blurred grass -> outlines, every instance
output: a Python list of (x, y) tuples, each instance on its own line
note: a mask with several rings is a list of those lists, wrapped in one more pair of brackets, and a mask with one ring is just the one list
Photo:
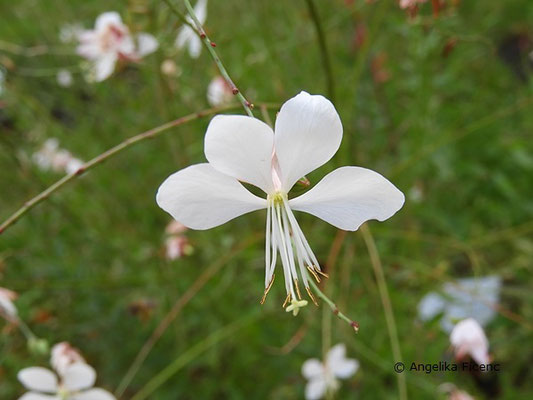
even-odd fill
[[(336, 106), (342, 118), (345, 138), (338, 155), (326, 166), (308, 176), (313, 184), (336, 166), (349, 164), (372, 168), (390, 178), (409, 198), (401, 212), (385, 223), (370, 222), (384, 267), (405, 361), (432, 362), (450, 358), (448, 339), (436, 324), (423, 325), (416, 320), (416, 304), (424, 294), (457, 277), (499, 274), (505, 282), (500, 306), (520, 316), (518, 322), (500, 315), (486, 328), (494, 358), (504, 366), (498, 382), (504, 399), (529, 399), (533, 393), (531, 330), (525, 322), (533, 318), (531, 263), (533, 252), (533, 144), (532, 83), (520, 80), (498, 55), (498, 47), (508, 34), (532, 33), (533, 5), (529, 0), (498, 2), (466, 2), (434, 19), (428, 4), (421, 7), (421, 15), (412, 23), (394, 2), (316, 1), (329, 48), (335, 81)], [(154, 327), (203, 270), (235, 246), (264, 231), (264, 213), (254, 213), (212, 230), (187, 233), (196, 250), (193, 256), (167, 263), (163, 256), (164, 228), (170, 218), (155, 205), (155, 192), (165, 176), (189, 164), (203, 161), (203, 137), (208, 119), (186, 125), (115, 157), (42, 203), (0, 237), (0, 285), (20, 292), (19, 312), (37, 334), (53, 342), (67, 340), (79, 347), (99, 373), (98, 384), (114, 391)], [(162, 2), (146, 2), (148, 13), (133, 13), (130, 1), (112, 5), (132, 26), (155, 33), (163, 48), (137, 66), (131, 64), (104, 83), (89, 86), (76, 74), (74, 87), (61, 89), (54, 80), (57, 69), (80, 63), (75, 55), (44, 54), (30, 58), (0, 49), (0, 62), (7, 67), (7, 86), (0, 111), (0, 219), (5, 219), (24, 202), (61, 177), (57, 174), (40, 171), (26, 159), (47, 137), (59, 137), (62, 146), (86, 161), (130, 136), (207, 106), (204, 92), (216, 71), (205, 51), (197, 62), (171, 48), (179, 24)], [(284, 298), (278, 281), (270, 293), (259, 322), (246, 326), (190, 363), (155, 393), (153, 399), (256, 398), (287, 399), (302, 398), (304, 383), (299, 371), (304, 359), (321, 356), (322, 313), (308, 306), (297, 319), (280, 309)], [(232, 77), (251, 100), (281, 103), (301, 90), (326, 94), (326, 85), (315, 30), (304, 2), (241, 2), (210, 2), (206, 27)], [(361, 360), (361, 370), (343, 386), (338, 398), (397, 399), (393, 361), (381, 302), (361, 233), (348, 233), (327, 287), (335, 299), (361, 326), (359, 334), (332, 318), (332, 342), (345, 341), (350, 355)], [(213, 332), (258, 308), (263, 289), (264, 245), (260, 242), (241, 251), (189, 302), (148, 356), (125, 395), (129, 398), (170, 363)], [(89, 28), (97, 15), (110, 8), (108, 1), (26, 1), (0, 3), (0, 40), (26, 47), (44, 45), (64, 49), (57, 36), (62, 25), (79, 21)], [(0, 398), (12, 399), (23, 392), (15, 373), (24, 367), (48, 362), (28, 354), (21, 334), (2, 334), (0, 353)], [(467, 375), (406, 374), (409, 398), (436, 398), (436, 386), (448, 380), (482, 399), (484, 394)], [(336, 229), (307, 215), (297, 216), (318, 258), (325, 263)], [(157, 306), (147, 322), (128, 313), (129, 303), (140, 298), (153, 300)], [(371, 61), (386, 53), (385, 68), (391, 79), (383, 83), (374, 82)], [(182, 72), (176, 79), (160, 74), (161, 61), (172, 56)], [(275, 350), (287, 344), (303, 324), (305, 335), (288, 355)], [(353, 37), (366, 27), (368, 51), (357, 50)], [(414, 186), (422, 190), (421, 202), (409, 200)], [(452, 38), (457, 43), (446, 57), (442, 52)]]

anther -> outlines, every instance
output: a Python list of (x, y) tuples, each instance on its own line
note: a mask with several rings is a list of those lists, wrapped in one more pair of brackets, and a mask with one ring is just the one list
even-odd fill
[(313, 276), (317, 282), (318, 283), (322, 282), (320, 280), (320, 279), (314, 269), (309, 266), (307, 266), (307, 268), (309, 271)]
[(275, 274), (274, 273), (268, 285), (265, 289), (264, 294), (260, 302), (261, 305), (263, 305), (270, 290), (273, 284), (275, 278)]
[(295, 278), (294, 281), (296, 289), (297, 295), (299, 300), (303, 299), (302, 298), (298, 283), (298, 279)]
[(315, 306), (318, 306), (318, 304), (309, 287), (306, 286), (306, 290), (309, 296), (313, 302)]
[(319, 267), (314, 265), (313, 267), (314, 271), (321, 275), (327, 279), (329, 279), (329, 275), (326, 273), (322, 272), (320, 268)]
[(289, 293), (286, 298), (282, 306), (284, 309), (289, 302), (290, 302), (291, 298), (291, 294)]

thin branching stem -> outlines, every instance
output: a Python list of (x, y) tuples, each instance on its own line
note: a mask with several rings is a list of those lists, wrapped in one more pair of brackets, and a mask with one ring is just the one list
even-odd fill
[(329, 99), (333, 102), (335, 102), (335, 83), (329, 53), (325, 36), (320, 19), (319, 15), (313, 0), (305, 0), (312, 20), (315, 27), (318, 42), (320, 50), (322, 64), (326, 81), (327, 92)]
[(317, 284), (313, 280), (313, 278), (310, 274), (308, 280), (313, 290), (317, 295), (320, 298), (329, 306), (335, 316), (336, 316), (340, 319), (349, 324), (353, 328), (355, 332), (358, 332), (359, 327), (358, 323), (351, 319), (338, 309), (335, 303), (324, 293), (320, 289)]
[[(391, 344), (393, 356), (395, 362), (403, 362), (402, 358), (400, 345), (397, 328), (384, 274), (380, 257), (374, 239), (368, 226), (365, 223), (360, 229), (369, 254), (377, 283), (380, 296), (385, 316), (387, 328)], [(406, 385), (405, 374), (397, 373), (397, 378), (400, 400), (407, 400), (407, 389)]]
[[(75, 172), (64, 176), (39, 194), (28, 201), (0, 225), (0, 234), (2, 234), (5, 230), (16, 222), (38, 204), (50, 197), (54, 193), (61, 188), (94, 167), (101, 164), (108, 159), (120, 153), (126, 149), (142, 141), (153, 138), (170, 129), (201, 118), (220, 112), (235, 109), (235, 105), (229, 106), (215, 107), (190, 114), (167, 123), (130, 138), (124, 141), (94, 158), (84, 164)], [(278, 105), (269, 104), (265, 104), (266, 107), (278, 107)]]
[(165, 2), (170, 8), (181, 20), (186, 22), (200, 38), (204, 44), (215, 63), (220, 73), (231, 89), (233, 94), (238, 98), (248, 116), (254, 117), (252, 110), (254, 106), (251, 102), (248, 101), (238, 88), (230, 76), (220, 58), (215, 50), (216, 44), (207, 35), (201, 23), (198, 19), (193, 8), (188, 0), (183, 0), (188, 13), (194, 24), (194, 27), (189, 22), (177, 8), (172, 4), (171, 0), (164, 0)]

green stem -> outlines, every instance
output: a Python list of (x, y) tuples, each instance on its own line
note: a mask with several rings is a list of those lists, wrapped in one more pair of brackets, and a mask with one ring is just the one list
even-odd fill
[[(142, 141), (153, 138), (170, 129), (201, 118), (220, 112), (235, 109), (234, 105), (230, 106), (216, 107), (193, 113), (162, 125), (130, 138), (117, 145), (82, 165), (76, 172), (66, 175), (39, 194), (28, 201), (0, 225), (0, 234), (2, 234), (5, 230), (16, 222), (38, 204), (50, 197), (55, 192), (84, 173), (126, 149)], [(265, 104), (265, 107), (277, 108), (280, 105)]]
[(149, 381), (142, 389), (133, 396), (131, 400), (143, 400), (147, 398), (156, 390), (178, 372), (182, 368), (201, 354), (222, 340), (233, 335), (237, 330), (254, 321), (261, 315), (257, 310), (228, 325), (214, 332), (182, 354), (178, 357), (170, 364)]
[(326, 80), (327, 93), (329, 98), (332, 102), (335, 102), (335, 86), (331, 64), (328, 50), (327, 45), (319, 16), (313, 0), (305, 0), (311, 17), (313, 21), (315, 27), (316, 33), (321, 55), (321, 60)]
[(234, 257), (241, 253), (244, 249), (257, 242), (260, 236), (255, 236), (240, 244), (228, 253), (225, 254), (203, 271), (182, 296), (176, 301), (171, 309), (161, 321), (150, 337), (145, 343), (141, 349), (116, 390), (115, 394), (118, 399), (122, 396), (152, 349), (158, 341), (188, 302), (203, 288), (216, 273)]
[(22, 319), (18, 318), (17, 319), (18, 326), (20, 330), (26, 338), (28, 340), (36, 339), (37, 337), (31, 330), (28, 326)]
[[(361, 232), (369, 254), (374, 271), (382, 304), (384, 310), (388, 333), (390, 338), (393, 355), (395, 362), (403, 362), (402, 358), (398, 334), (393, 311), (389, 295), (383, 270), (379, 254), (373, 237), (370, 230), (365, 223), (361, 228)], [(407, 400), (407, 391), (405, 378), (405, 374), (399, 373), (397, 375), (396, 373), (399, 391), (399, 398), (402, 400)]]
[[(213, 59), (220, 73), (230, 87), (233, 93), (239, 100), (248, 116), (254, 117), (252, 110), (253, 104), (248, 101), (237, 87), (229, 75), (220, 58), (214, 49), (216, 46), (215, 42), (211, 41), (207, 35), (196, 15), (193, 8), (188, 0), (184, 0), (184, 3), (190, 16), (195, 24), (195, 29), (193, 28), (194, 32), (198, 35), (203, 42), (209, 53)], [(177, 14), (180, 19), (184, 17), (176, 8), (171, 6), (170, 0), (163, 0), (171, 7), (171, 10)]]
[(319, 298), (320, 298), (329, 306), (335, 316), (336, 316), (340, 319), (349, 324), (357, 334), (359, 327), (358, 323), (352, 320), (339, 310), (335, 303), (325, 294), (319, 288), (314, 281), (312, 276), (308, 275), (309, 278), (308, 281), (315, 292)]

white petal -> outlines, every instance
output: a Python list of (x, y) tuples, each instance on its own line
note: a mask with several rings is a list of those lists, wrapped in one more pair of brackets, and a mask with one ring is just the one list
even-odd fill
[(60, 396), (58, 395), (47, 395), (39, 393), (31, 392), (27, 392), (29, 393), (26, 393), (17, 400), (61, 400)]
[(343, 130), (339, 115), (330, 101), (319, 95), (312, 95), (302, 92), (284, 103), (277, 117), (275, 125), (275, 149), (281, 171), (283, 188), (287, 191), (302, 177), (327, 162), (336, 152), (340, 146)]
[(326, 357), (326, 361), (329, 366), (339, 363), (345, 360), (346, 350), (346, 348), (344, 344), (340, 343), (332, 347), (328, 352)]
[(125, 57), (132, 59), (136, 59), (137, 55), (135, 51), (135, 43), (132, 37), (127, 30), (125, 31), (125, 35), (118, 44), (118, 47), (116, 47), (115, 52)]
[(0, 295), (0, 314), (4, 313), (11, 318), (15, 318), (17, 314), (17, 310), (15, 306), (10, 299), (7, 298)]
[(199, 0), (196, 4), (194, 8), (194, 12), (197, 18), (200, 22), (202, 24), (204, 24), (206, 20), (207, 16), (207, 0)]
[(58, 388), (58, 383), (56, 375), (51, 371), (45, 368), (39, 367), (30, 367), (22, 370), (17, 374), (18, 379), (27, 389), (36, 391), (49, 393), (53, 393), (57, 392)]
[(107, 26), (112, 25), (118, 25), (122, 26), (123, 24), (120, 15), (116, 12), (113, 11), (109, 12), (105, 12), (98, 16), (95, 23), (95, 29), (99, 31), (105, 29)]
[(344, 379), (348, 378), (352, 376), (356, 373), (359, 368), (359, 362), (354, 359), (345, 359), (331, 366), (332, 371), (334, 375), (338, 378)]
[(95, 81), (100, 82), (106, 79), (113, 73), (117, 57), (116, 53), (107, 53), (102, 57), (96, 60), (94, 65), (95, 71)]
[(102, 51), (99, 45), (98, 36), (94, 31), (85, 31), (80, 37), (80, 43), (76, 49), (77, 54), (88, 59), (94, 60), (100, 56)]
[(313, 358), (314, 359), (310, 359), (306, 360), (302, 366), (302, 374), (305, 378), (309, 380), (315, 378), (324, 374), (324, 367), (322, 363), (317, 359)]
[(103, 389), (99, 388), (95, 388), (75, 395), (71, 397), (71, 400), (116, 400), (115, 396)]
[(176, 38), (175, 42), (175, 46), (179, 49), (183, 48), (191, 39), (195, 34), (193, 30), (188, 26), (184, 25), (186, 26), (181, 27)]
[(489, 361), (488, 349), (489, 345), (488, 340), (482, 328), (476, 320), (472, 318), (468, 318), (459, 322), (453, 329), (450, 335), (450, 341), (455, 350), (456, 355), (459, 359), (467, 352), (478, 364), (487, 364)]
[(365, 221), (374, 219), (384, 221), (396, 213), (404, 205), (404, 195), (389, 181), (378, 173), (368, 169), (357, 167), (341, 167), (328, 174), (314, 187), (303, 195), (289, 201), (291, 209), (307, 212), (320, 218), (340, 229), (354, 231)]
[(305, 396), (306, 400), (317, 400), (323, 397), (326, 392), (326, 380), (322, 378), (317, 378), (312, 380), (307, 383), (305, 390)]
[(271, 128), (260, 120), (246, 116), (236, 115), (217, 115), (210, 121), (205, 137), (205, 155), (210, 164), (218, 171), (242, 181), (253, 184), (268, 193), (273, 189), (272, 178), (272, 154), (274, 135)]
[(419, 318), (423, 321), (427, 321), (433, 318), (444, 310), (446, 306), (446, 300), (439, 294), (435, 292), (431, 292), (422, 298), (417, 307), (418, 309), (418, 314)]
[(72, 364), (66, 368), (62, 377), (62, 383), (68, 390), (75, 391), (89, 388), (93, 386), (96, 379), (96, 373), (94, 369), (90, 366), (84, 363), (76, 363)]
[(191, 37), (189, 41), (189, 48), (188, 46), (190, 58), (196, 59), (200, 56), (202, 47), (202, 42), (200, 38), (199, 38), (194, 34), (195, 35)]
[(156, 51), (159, 46), (157, 39), (153, 35), (146, 33), (138, 33), (137, 38), (138, 49), (137, 51), (139, 56), (142, 57), (155, 51)]
[(255, 210), (266, 208), (266, 199), (262, 199), (252, 194), (240, 184), (237, 180), (214, 169), (211, 165), (205, 163), (190, 166), (175, 173), (168, 177), (159, 188), (156, 198), (157, 204), (177, 220), (189, 228), (201, 230), (208, 229), (222, 224), (236, 217)]

